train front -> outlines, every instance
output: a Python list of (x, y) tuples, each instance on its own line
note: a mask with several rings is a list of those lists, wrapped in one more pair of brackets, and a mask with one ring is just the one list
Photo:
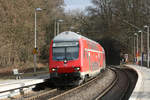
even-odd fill
[(83, 78), (81, 74), (81, 70), (82, 70), (80, 66), (81, 62), (80, 57), (81, 59), (80, 48), (79, 37), (70, 32), (65, 32), (56, 36), (52, 41), (50, 47), (50, 54), (49, 63), (50, 79), (56, 84), (67, 85), (79, 83), (79, 81)]

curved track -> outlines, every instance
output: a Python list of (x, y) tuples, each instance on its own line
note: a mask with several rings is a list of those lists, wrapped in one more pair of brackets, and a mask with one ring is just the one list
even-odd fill
[(74, 88), (67, 91), (61, 94), (49, 99), (50, 100), (62, 100), (66, 98), (64, 97), (68, 98), (65, 96), (69, 95), (72, 95), (76, 92), (83, 90), (88, 87), (89, 87), (98, 80), (101, 76), (102, 75), (98, 75), (98, 76), (83, 84)]
[(111, 65), (111, 69), (115, 71), (117, 75), (117, 80), (113, 87), (109, 90), (109, 89), (103, 92), (105, 92), (105, 95), (101, 96), (101, 95), (96, 98), (95, 100), (110, 100), (111, 97), (111, 100), (128, 100), (135, 86), (137, 79), (137, 74), (131, 69), (126, 68), (122, 67), (124, 68), (120, 68), (112, 66)]
[[(93, 92), (94, 91), (90, 88), (99, 88), (99, 89), (101, 92), (101, 94), (103, 90), (104, 91), (106, 87), (107, 87), (111, 88), (116, 81), (116, 77), (115, 76), (116, 74), (109, 69), (108, 69), (102, 73), (93, 79), (92, 79), (89, 81), (79, 86), (69, 90), (61, 94), (49, 99), (50, 100), (76, 100), (80, 99), (85, 100), (92, 99), (95, 97), (87, 97), (91, 94), (96, 92), (95, 91)], [(106, 82), (106, 85), (104, 82), (103, 87), (101, 85), (100, 88), (98, 82), (99, 83), (101, 84), (102, 83), (101, 81), (105, 82), (106, 75), (107, 75), (110, 73), (108, 72), (113, 73), (109, 75), (112, 75), (109, 81)], [(86, 91), (88, 92), (90, 93), (86, 93)], [(98, 84), (98, 85), (94, 85), (97, 84)], [(112, 77), (113, 76), (115, 77)], [(90, 89), (87, 89), (88, 88)]]

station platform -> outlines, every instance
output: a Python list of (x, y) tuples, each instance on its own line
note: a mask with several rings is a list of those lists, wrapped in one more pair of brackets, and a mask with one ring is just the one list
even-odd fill
[(134, 65), (126, 65), (126, 66), (131, 68), (135, 70), (136, 71), (138, 75), (138, 79), (135, 87), (131, 96), (129, 100), (150, 100), (150, 68), (142, 67), (144, 66)]
[(16, 80), (17, 79), (5, 80), (0, 80), (0, 99), (6, 98), (11, 95), (8, 94), (14, 95), (18, 93), (14, 91), (16, 90), (19, 91), (21, 91), (18, 89), (22, 89), (24, 90), (26, 88), (34, 86), (36, 84), (42, 83), (43, 82), (47, 79), (49, 79), (49, 74), (45, 74), (41, 75), (38, 75), (30, 77), (26, 77)]

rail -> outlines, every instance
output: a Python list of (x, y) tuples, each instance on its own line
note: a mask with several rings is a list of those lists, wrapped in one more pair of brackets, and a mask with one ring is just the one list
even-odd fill
[(117, 83), (118, 79), (117, 73), (114, 69), (110, 68), (108, 68), (114, 71), (116, 76), (114, 80), (115, 81), (111, 81), (113, 82), (102, 92), (95, 98), (95, 100), (99, 100), (101, 98), (107, 93), (108, 93), (108, 90), (109, 92), (116, 83)]
[[(109, 87), (103, 92), (99, 94), (100, 95), (96, 97), (95, 100), (102, 100), (100, 99), (104, 100), (109, 98), (108, 97), (112, 99), (110, 100), (128, 100), (133, 90), (136, 83), (136, 78), (135, 80), (136, 75), (131, 71), (133, 70), (128, 68), (122, 67), (122, 68), (111, 66), (112, 67), (111, 69), (115, 71), (117, 76), (117, 79), (112, 83), (113, 84), (109, 86), (111, 87)], [(121, 92), (116, 92), (119, 91)]]

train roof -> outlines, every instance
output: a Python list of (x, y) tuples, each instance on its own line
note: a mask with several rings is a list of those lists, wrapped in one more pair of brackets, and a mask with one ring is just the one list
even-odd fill
[(59, 34), (55, 37), (54, 37), (53, 41), (55, 42), (66, 41), (77, 41), (82, 38), (92, 42), (98, 44), (98, 43), (92, 40), (85, 37), (74, 32), (68, 31), (64, 31), (66, 32), (63, 32)]

